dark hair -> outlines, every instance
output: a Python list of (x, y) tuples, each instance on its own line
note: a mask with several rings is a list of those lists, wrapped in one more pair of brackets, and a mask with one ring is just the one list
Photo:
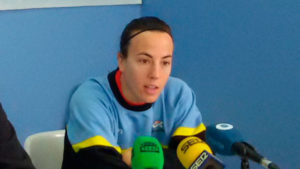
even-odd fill
[(172, 32), (171, 34), (171, 29), (168, 24), (156, 17), (152, 17), (148, 16), (149, 17), (143, 17), (132, 20), (130, 23), (128, 23), (122, 33), (120, 43), (120, 51), (124, 58), (125, 57), (126, 58), (128, 53), (128, 49), (130, 42), (131, 39), (137, 35), (143, 32), (148, 31), (159, 31), (168, 33), (172, 38), (173, 40)]

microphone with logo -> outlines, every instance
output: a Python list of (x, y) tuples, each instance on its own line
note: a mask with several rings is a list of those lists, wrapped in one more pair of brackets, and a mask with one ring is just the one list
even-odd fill
[(157, 139), (153, 137), (147, 136), (140, 136), (135, 140), (132, 152), (132, 169), (163, 169), (164, 162), (164, 158), (163, 151), (161, 145)]
[(219, 123), (221, 124), (216, 124), (207, 126), (206, 133), (206, 140), (207, 142), (215, 153), (218, 153), (224, 155), (233, 155), (237, 154), (243, 158), (248, 158), (260, 164), (266, 168), (269, 169), (280, 169), (276, 164), (261, 155), (249, 144), (245, 142), (244, 141), (239, 131), (234, 128), (233, 125), (225, 123)]
[(212, 155), (212, 151), (208, 145), (198, 137), (187, 137), (180, 142), (177, 148), (177, 155), (179, 159), (179, 160), (186, 169), (223, 169), (224, 167), (223, 163), (216, 157)]

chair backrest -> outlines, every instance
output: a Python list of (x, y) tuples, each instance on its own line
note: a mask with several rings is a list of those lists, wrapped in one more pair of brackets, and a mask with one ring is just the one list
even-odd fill
[(65, 130), (57, 130), (55, 131), (43, 132), (31, 135), (30, 136), (26, 138), (24, 147), (26, 151), (29, 155), (34, 165), (37, 169), (61, 169), (63, 156)]

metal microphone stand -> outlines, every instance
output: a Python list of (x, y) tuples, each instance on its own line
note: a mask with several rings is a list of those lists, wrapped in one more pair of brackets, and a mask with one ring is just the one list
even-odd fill
[(241, 158), (241, 169), (250, 169), (248, 158), (244, 156), (244, 157)]

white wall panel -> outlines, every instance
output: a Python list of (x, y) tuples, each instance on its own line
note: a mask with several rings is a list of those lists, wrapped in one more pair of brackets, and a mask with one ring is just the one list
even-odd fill
[(42, 8), (63, 7), (69, 7), (86, 6), (90, 6), (111, 5), (118, 5), (137, 4), (141, 4), (143, 0), (0, 0), (0, 10), (8, 10), (23, 9)]

